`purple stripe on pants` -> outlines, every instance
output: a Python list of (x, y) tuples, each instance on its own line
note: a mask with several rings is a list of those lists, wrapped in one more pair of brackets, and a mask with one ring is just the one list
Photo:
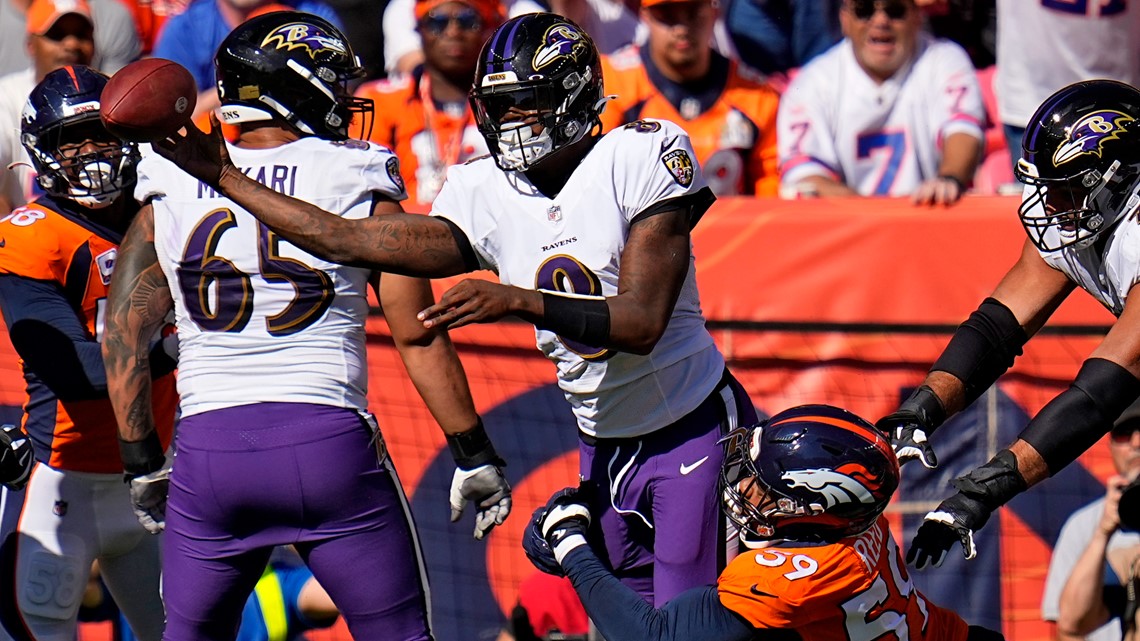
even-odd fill
[(309, 404), (261, 403), (209, 412), (188, 417), (179, 424), (163, 548), (164, 592), (167, 614), (164, 641), (233, 640), (243, 605), (262, 572), (274, 545), (293, 544), (340, 609), (355, 640), (419, 641), (431, 639), (427, 618), (427, 598), (413, 528), (403, 495), (389, 469), (379, 460), (370, 429), (353, 410)]
[(724, 562), (725, 519), (720, 510), (718, 483), (724, 448), (716, 443), (728, 428), (728, 416), (735, 415), (738, 425), (752, 425), (758, 420), (755, 410), (743, 387), (726, 371), (721, 384), (698, 408), (676, 422), (640, 438), (608, 439), (580, 443), (580, 473), (600, 487), (593, 535), (602, 537), (604, 550), (617, 577), (658, 607), (689, 588), (715, 583)]

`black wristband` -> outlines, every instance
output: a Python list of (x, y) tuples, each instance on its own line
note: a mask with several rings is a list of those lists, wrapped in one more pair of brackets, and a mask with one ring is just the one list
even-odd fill
[(946, 420), (946, 412), (942, 401), (928, 385), (920, 385), (899, 407), (898, 412), (912, 412), (918, 417), (920, 422), (932, 432)]
[(458, 467), (465, 470), (469, 470), (483, 465), (490, 464), (500, 467), (505, 466), (505, 462), (497, 453), (486, 432), (481, 417), (475, 427), (467, 432), (446, 435), (448, 447)]
[(554, 332), (560, 336), (585, 343), (591, 346), (602, 347), (608, 343), (610, 332), (610, 312), (606, 299), (577, 298), (542, 292), (544, 309), (541, 327)]
[(142, 440), (131, 442), (119, 439), (119, 447), (125, 475), (125, 480), (129, 481), (136, 477), (146, 475), (161, 469), (165, 462), (165, 454), (157, 434), (153, 431)]
[(1005, 449), (1000, 451), (986, 464), (951, 482), (961, 493), (982, 503), (987, 509), (994, 511), (1018, 494), (1029, 488), (1017, 466), (1017, 460), (1011, 451)]
[(962, 180), (955, 176), (947, 174), (941, 174), (937, 177), (940, 179), (950, 181), (956, 184), (960, 193), (966, 191), (966, 185)]

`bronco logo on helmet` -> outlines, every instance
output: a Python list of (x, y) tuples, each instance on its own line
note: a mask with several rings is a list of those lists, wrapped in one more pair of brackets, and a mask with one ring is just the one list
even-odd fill
[(822, 495), (826, 503), (825, 509), (841, 503), (854, 502), (872, 504), (876, 500), (869, 489), (858, 480), (836, 470), (821, 468), (789, 471), (783, 474), (781, 478), (789, 482), (790, 488), (805, 487)]

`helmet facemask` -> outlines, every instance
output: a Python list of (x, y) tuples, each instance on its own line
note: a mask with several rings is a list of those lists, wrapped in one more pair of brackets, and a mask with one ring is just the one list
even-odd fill
[(1081, 249), (1093, 244), (1102, 233), (1140, 207), (1140, 166), (1124, 165), (1118, 160), (1112, 162), (1103, 172), (1095, 168), (1089, 168), (1068, 176), (1057, 178), (1042, 178), (1034, 164), (1022, 158), (1017, 163), (1015, 174), (1026, 186), (1018, 214), (1030, 239), (1040, 251), (1050, 252), (1069, 247)]
[(37, 173), (37, 181), (47, 194), (69, 199), (87, 208), (100, 209), (109, 206), (134, 182), (136, 165), (139, 159), (139, 152), (134, 144), (120, 140), (105, 130), (99, 119), (98, 112), (89, 112), (61, 122), (44, 130), (37, 135), (28, 133), (22, 134), (22, 141), (30, 156)]
[(764, 426), (760, 424), (752, 428), (737, 428), (724, 437), (721, 442), (727, 447), (720, 477), (722, 508), (727, 517), (737, 526), (742, 541), (748, 544), (778, 538), (780, 520), (798, 516), (823, 513), (823, 505), (805, 506), (764, 482), (755, 465), (755, 457), (759, 454)]

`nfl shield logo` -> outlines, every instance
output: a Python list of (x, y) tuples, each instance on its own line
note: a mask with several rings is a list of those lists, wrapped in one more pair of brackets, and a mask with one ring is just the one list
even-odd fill
[(554, 205), (547, 209), (547, 215), (548, 221), (553, 222), (559, 222), (562, 218), (561, 209), (559, 205)]
[(62, 517), (67, 514), (68, 508), (68, 502), (61, 500), (55, 500), (52, 511), (56, 516)]

